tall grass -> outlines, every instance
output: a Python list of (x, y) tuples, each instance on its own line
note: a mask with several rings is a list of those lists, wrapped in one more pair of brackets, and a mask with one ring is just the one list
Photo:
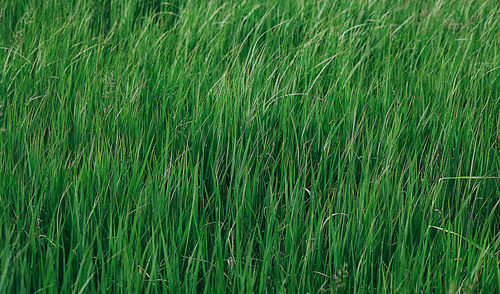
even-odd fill
[(411, 1), (324, 0), (264, 1), (206, 1), (0, 0), (0, 292), (195, 292), (344, 293), (369, 292), (432, 293), (475, 292), (492, 293), (500, 288), (499, 246), (500, 242), (500, 4), (497, 0)]

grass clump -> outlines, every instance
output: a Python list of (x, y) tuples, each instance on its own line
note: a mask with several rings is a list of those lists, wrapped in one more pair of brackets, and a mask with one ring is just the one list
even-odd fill
[(500, 82), (500, 5), (496, 0), (412, 1), (298, 1), (142, 1), (136, 0), (2, 1), (0, 10), (0, 292), (272, 292), (286, 293), (421, 292), (497, 292), (500, 286), (499, 244)]

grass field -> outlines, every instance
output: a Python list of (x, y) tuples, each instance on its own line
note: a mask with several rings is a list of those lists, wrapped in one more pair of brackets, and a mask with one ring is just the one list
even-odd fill
[(499, 293), (500, 279), (500, 3), (496, 0), (375, 1), (361, 0), (219, 1), (59, 0), (0, 0), (0, 293), (113, 292), (308, 293)]

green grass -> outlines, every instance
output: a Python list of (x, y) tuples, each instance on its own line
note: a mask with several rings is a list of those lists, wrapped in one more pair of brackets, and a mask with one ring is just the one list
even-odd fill
[(427, 293), (492, 293), (500, 289), (500, 4), (497, 0), (412, 1), (316, 0), (271, 1), (255, 0), (233, 1), (45, 0), (0, 0), (0, 293), (115, 292), (364, 293), (368, 292)]

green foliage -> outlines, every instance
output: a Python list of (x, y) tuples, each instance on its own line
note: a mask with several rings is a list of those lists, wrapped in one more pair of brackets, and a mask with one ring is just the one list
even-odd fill
[(319, 293), (390, 292), (411, 293), (496, 292), (500, 286), (500, 180), (500, 3), (495, 0), (414, 1), (322, 0), (267, 1), (255, 0), (233, 1), (45, 0), (2, 1), (0, 10), (0, 292), (98, 292)]

